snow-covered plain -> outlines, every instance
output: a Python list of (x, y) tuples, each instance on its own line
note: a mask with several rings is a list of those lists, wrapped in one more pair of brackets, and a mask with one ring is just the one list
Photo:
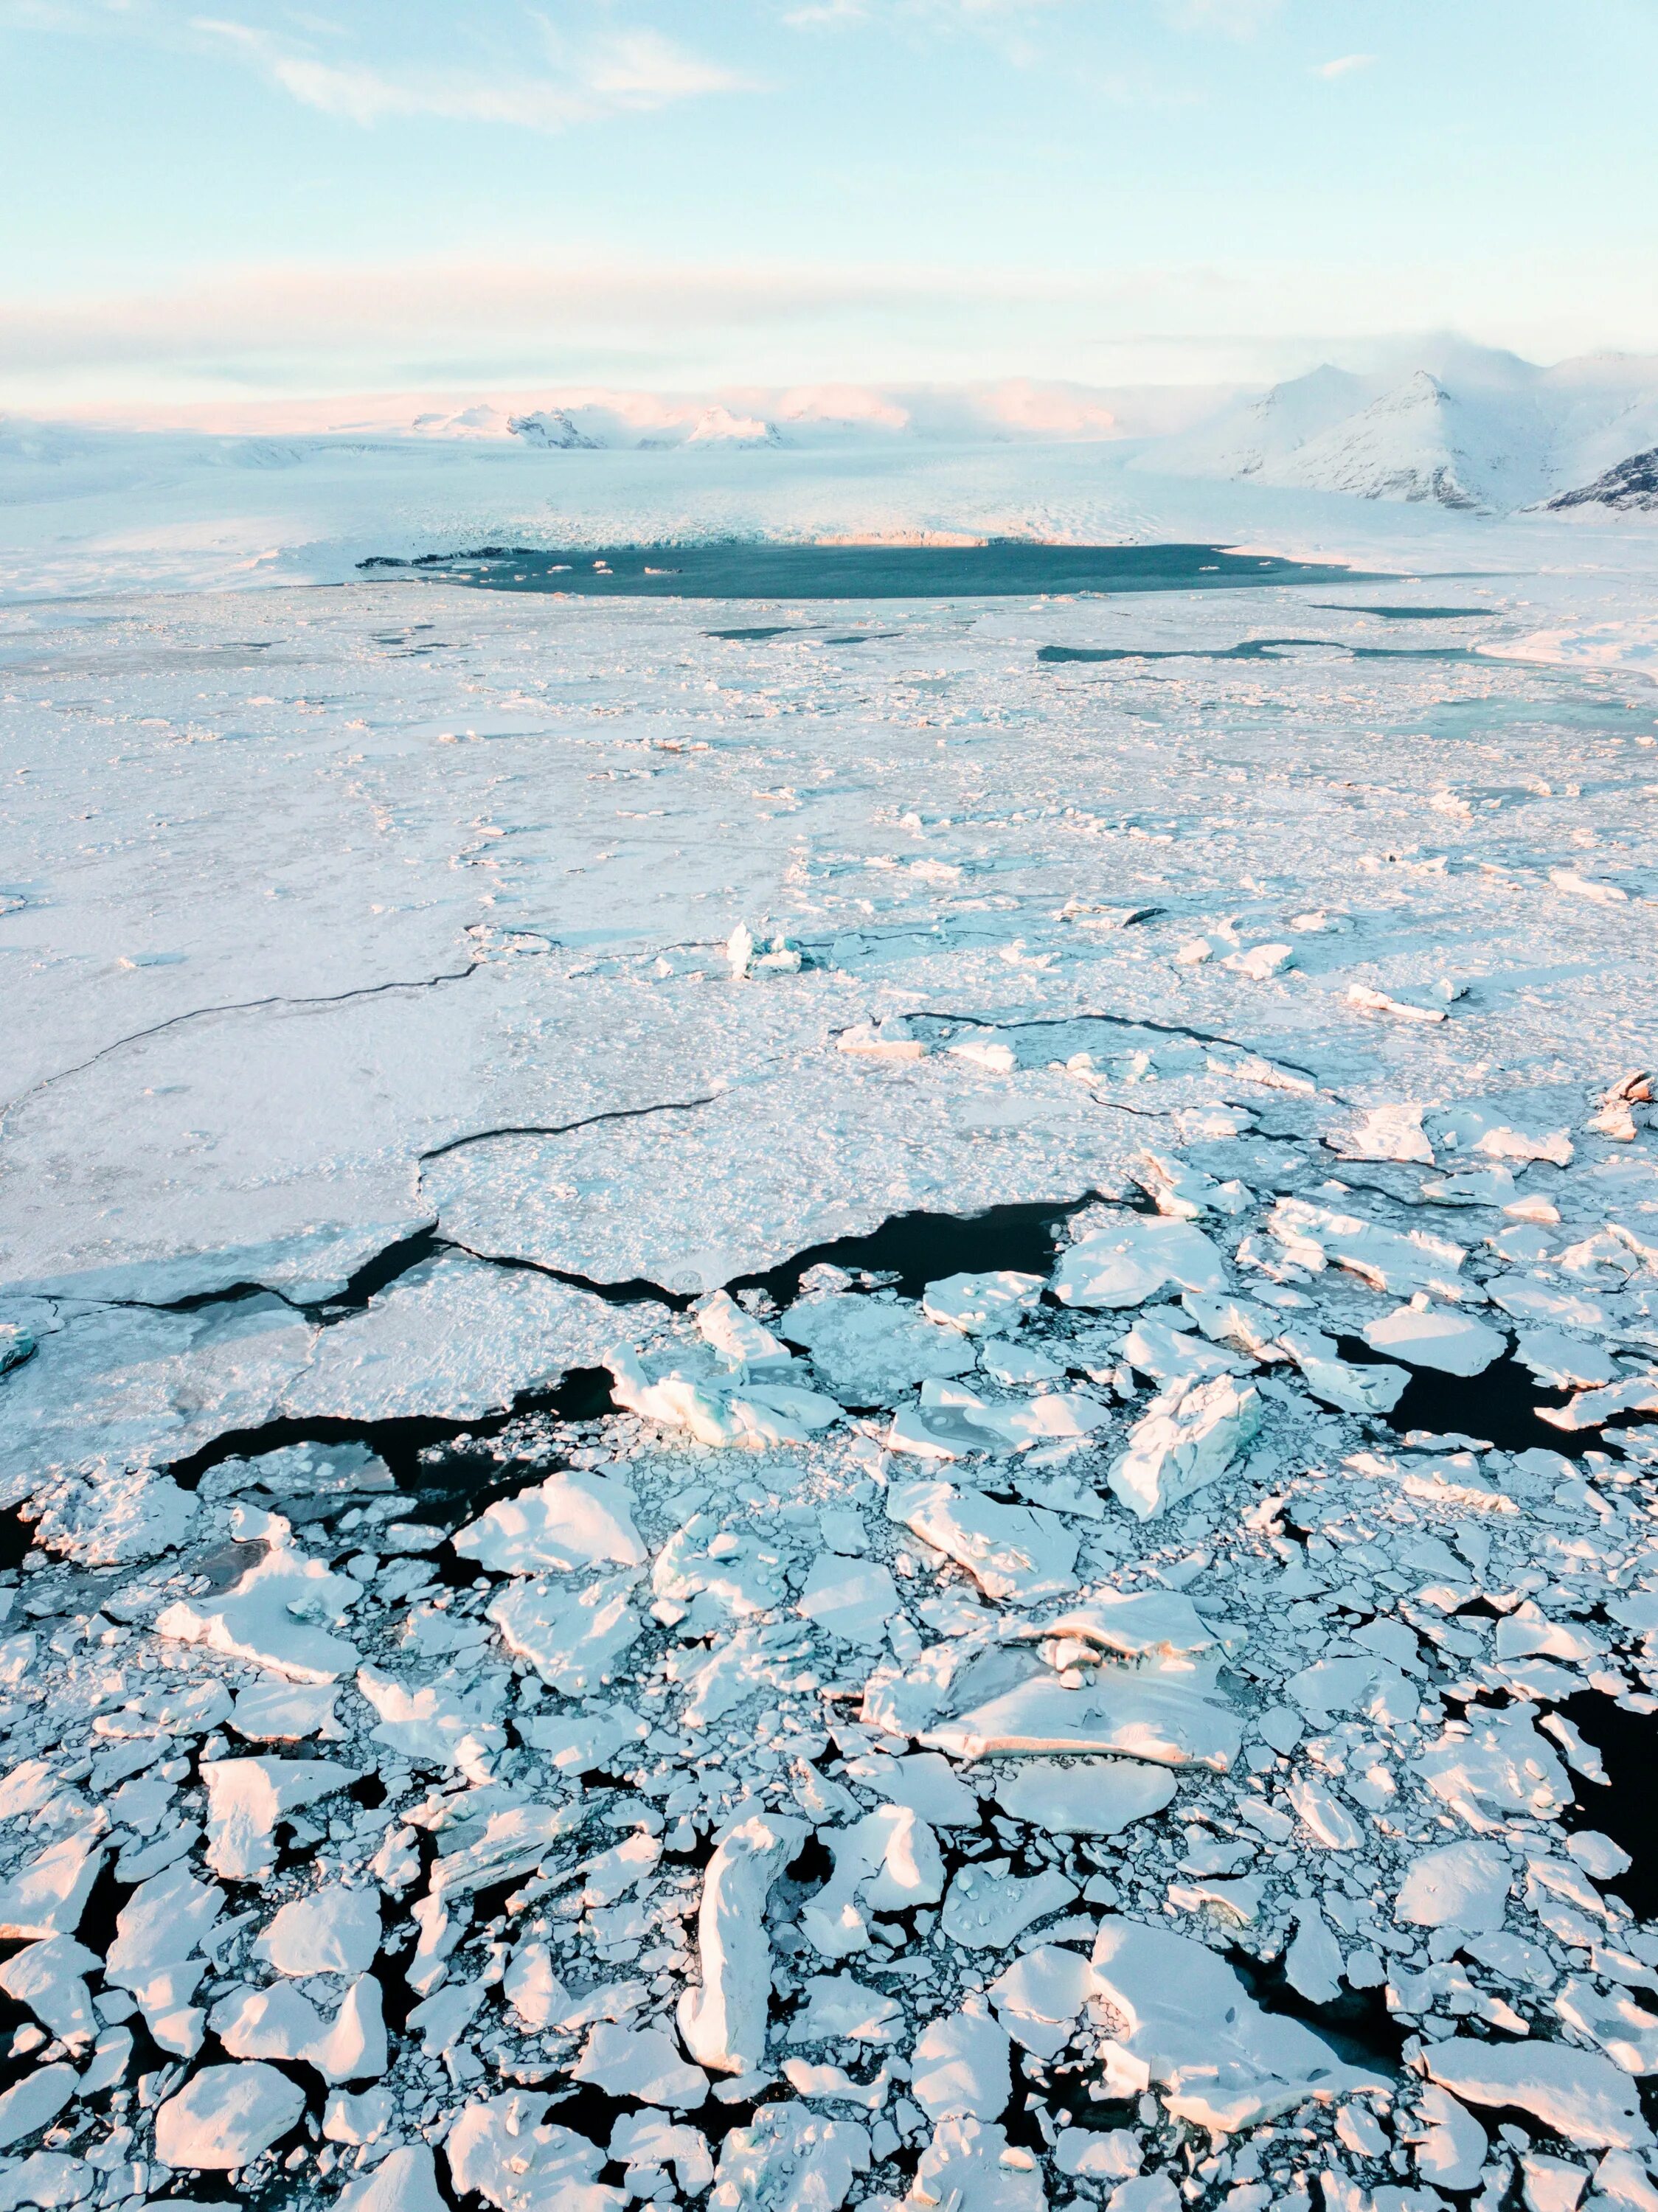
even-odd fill
[(1646, 1813), (1658, 1680), (1658, 1137), (1651, 1100), (1658, 696), (1635, 659), (1573, 641), (1638, 637), (1654, 574), (1651, 535), (1154, 482), (1088, 447), (940, 459), (879, 490), (808, 456), (727, 455), (689, 504), (758, 529), (958, 532), (1208, 538), (1346, 557), (1392, 583), (869, 605), (598, 601), (351, 579), (355, 560), (513, 536), (527, 469), (575, 469), (539, 529), (666, 535), (692, 458), (573, 453), (387, 460), (378, 506), (343, 463), (296, 463), (261, 540), (242, 487), (215, 506), (188, 473), (5, 509), (0, 1375), (2, 2204), (112, 2207), (226, 2196), (365, 2212), (618, 2212), (630, 2200), (747, 2207), (1381, 2212), (1658, 2206), (1644, 2081), (1658, 2071), (1658, 1899)]

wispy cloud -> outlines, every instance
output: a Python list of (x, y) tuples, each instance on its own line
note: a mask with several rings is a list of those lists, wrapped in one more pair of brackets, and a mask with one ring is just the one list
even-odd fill
[(1376, 57), (1364, 53), (1354, 53), (1338, 58), (1316, 66), (1314, 74), (1326, 80), (1333, 80), (1363, 70), (1374, 64)]
[(297, 100), (321, 112), (369, 126), (388, 118), (418, 116), (495, 124), (551, 132), (616, 113), (651, 112), (696, 96), (755, 89), (753, 81), (690, 52), (655, 33), (642, 29), (613, 34), (564, 57), (556, 73), (500, 70), (491, 74), (433, 69), (394, 70), (352, 58), (324, 58), (247, 23), (198, 16), (191, 27), (238, 55)]

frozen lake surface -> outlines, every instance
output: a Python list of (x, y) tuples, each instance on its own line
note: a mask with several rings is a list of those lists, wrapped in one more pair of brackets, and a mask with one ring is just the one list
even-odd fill
[(1640, 673), (1646, 562), (1586, 533), (1472, 535), (1436, 575), (1387, 523), (1362, 569), (1279, 564), (1225, 592), (1190, 574), (947, 599), (818, 596), (828, 556), (750, 598), (649, 596), (537, 568), (507, 592), (425, 571), (186, 597), (119, 588), (1, 607), (0, 1310), (2, 2187), (18, 2205), (241, 2197), (375, 2212), (625, 2205), (1387, 2211), (1654, 2203), (1645, 2081), (1658, 2070), (1658, 1890), (1648, 1781), (1658, 1698), (1658, 1134), (1653, 1125), (1658, 690)]

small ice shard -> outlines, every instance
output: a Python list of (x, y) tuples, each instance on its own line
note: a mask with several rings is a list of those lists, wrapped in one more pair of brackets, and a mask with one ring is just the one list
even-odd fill
[(284, 1761), (269, 1758), (235, 1758), (207, 1762), (201, 1771), (208, 1797), (206, 1861), (214, 1872), (234, 1881), (257, 1881), (271, 1872), (276, 1863), (275, 1827), (279, 1820), (320, 1798), (335, 1793), (360, 1778), (359, 1770), (326, 1759)]
[(844, 1640), (874, 1650), (885, 1642), (888, 1624), (900, 1609), (897, 1589), (889, 1569), (881, 1562), (821, 1553), (814, 1559), (796, 1607), (802, 1615)]
[(890, 1805), (875, 1809), (850, 1827), (820, 1830), (819, 1838), (833, 1856), (834, 1871), (828, 1882), (801, 1908), (800, 1928), (824, 1956), (838, 1959), (870, 1947), (869, 1915), (899, 1912), (937, 1902), (943, 1893), (944, 1873), (937, 1844), (930, 1828), (905, 1806)]
[(1316, 2098), (1331, 2102), (1358, 2087), (1383, 2088), (1384, 2083), (1346, 2067), (1328, 2044), (1299, 2022), (1265, 2011), (1253, 2001), (1235, 1972), (1203, 1944), (1165, 1929), (1107, 1914), (1100, 1922), (1092, 1959), (1097, 1989), (1116, 2024), (1107, 2050), (1106, 2079), (1119, 2097), (1137, 2094), (1155, 2082), (1171, 2114), (1212, 2133), (1232, 2133)]
[(571, 2070), (572, 2079), (590, 2082), (609, 2096), (634, 2098), (650, 2105), (680, 2110), (697, 2107), (707, 2099), (708, 2080), (701, 2068), (683, 2060), (671, 2036), (661, 2028), (631, 2028), (619, 2024), (601, 2022), (592, 2026), (582, 2055)]
[(968, 1373), (975, 1364), (974, 1349), (958, 1329), (943, 1328), (925, 1319), (914, 1306), (857, 1294), (838, 1293), (799, 1299), (783, 1313), (777, 1328), (789, 1342), (804, 1346), (819, 1373), (838, 1398), (855, 1406), (885, 1405), (922, 1382)]
[(941, 1925), (948, 1941), (970, 1948), (1003, 1951), (1030, 1925), (1061, 1910), (1078, 1895), (1076, 1885), (1051, 1867), (1027, 1879), (1012, 1876), (1007, 1858), (992, 1858), (964, 1866), (952, 1879), (941, 1914)]
[(895, 1481), (888, 1486), (887, 1518), (908, 1528), (930, 1547), (966, 1567), (989, 1597), (1023, 1607), (1075, 1587), (1074, 1565), (1079, 1543), (1056, 1515), (1042, 1509), (1005, 1505), (943, 1482)]
[(983, 1996), (970, 1996), (959, 2011), (930, 2021), (917, 2038), (911, 2057), (911, 2094), (931, 2120), (966, 2116), (983, 2120), (997, 2120), (1006, 2108), (1011, 2094), (1010, 2042), (1007, 2033), (992, 2016)]
[(747, 975), (756, 949), (755, 939), (745, 922), (738, 921), (725, 947), (725, 954), (734, 979), (741, 980)]
[(702, 1984), (680, 1994), (677, 2021), (686, 2048), (701, 2066), (711, 2071), (740, 2075), (756, 2069), (764, 2060), (771, 1973), (770, 1941), (763, 1917), (771, 1887), (805, 1839), (804, 1826), (792, 1818), (759, 1814), (748, 1816), (721, 1840), (705, 1870), (698, 1923)]
[(1027, 1759), (995, 1782), (995, 1802), (1009, 1817), (1030, 1824), (1041, 1833), (1057, 1835), (1109, 1835), (1161, 1811), (1173, 1800), (1177, 1784), (1167, 1768), (1123, 1759), (1099, 1758), (1069, 1764), (1051, 1759)]
[(452, 1538), (455, 1552), (496, 1572), (523, 1574), (613, 1563), (628, 1566), (643, 1565), (648, 1555), (632, 1521), (632, 1496), (622, 1482), (599, 1472), (558, 1472), (510, 1499), (498, 1501)]
[(1605, 2057), (1533, 2037), (1523, 2042), (1484, 2042), (1457, 2037), (1426, 2045), (1422, 2058), (1430, 2078), (1466, 2103), (1520, 2109), (1578, 2148), (1632, 2150), (1649, 2146), (1653, 2136), (1643, 2116), (1636, 2081)]
[(1138, 1305), (1170, 1284), (1196, 1293), (1220, 1293), (1226, 1286), (1221, 1255), (1207, 1236), (1189, 1223), (1158, 1216), (1131, 1215), (1070, 1247), (1060, 1257), (1051, 1285), (1057, 1298), (1067, 1306), (1112, 1310)]
[(1499, 1844), (1471, 1839), (1418, 1855), (1407, 1868), (1395, 1909), (1396, 1917), (1405, 1923), (1431, 1928), (1449, 1927), (1476, 1934), (1502, 1927), (1513, 1873), (1507, 1854)]
[(1637, 1070), (1624, 1077), (1600, 1096), (1597, 1110), (1589, 1119), (1588, 1127), (1597, 1133), (1619, 1142), (1634, 1142), (1639, 1132), (1631, 1108), (1637, 1103), (1649, 1106), (1653, 1099), (1654, 1076), (1649, 1072)]
[(802, 1990), (805, 2002), (790, 2026), (788, 2039), (795, 2044), (845, 2040), (879, 2045), (889, 2045), (902, 2026), (903, 2010), (895, 1999), (861, 1985), (850, 1973), (808, 1977)]
[(921, 1305), (929, 1319), (970, 1335), (982, 1335), (1019, 1324), (1039, 1304), (1045, 1278), (1006, 1270), (984, 1273), (959, 1273), (926, 1285)]
[(552, 1577), (518, 1581), (490, 1604), (486, 1615), (498, 1626), (507, 1650), (529, 1660), (543, 1680), (566, 1696), (580, 1697), (607, 1682), (642, 1632), (643, 1622), (628, 1601), (637, 1577), (631, 1573), (595, 1582), (580, 1591)]
[(175, 2169), (235, 2170), (246, 2166), (296, 2125), (305, 2110), (305, 2092), (275, 2066), (261, 2062), (204, 2067), (156, 2111), (155, 2125), (155, 2149), (162, 2162)]
[(1159, 1395), (1130, 1433), (1128, 1449), (1110, 1470), (1109, 1484), (1120, 1501), (1141, 1519), (1149, 1518), (1222, 1475), (1260, 1425), (1260, 1394), (1252, 1383), (1240, 1384), (1228, 1375), (1202, 1381), (1179, 1381)]
[(353, 1577), (332, 1573), (324, 1562), (302, 1553), (292, 1541), (286, 1522), (273, 1515), (269, 1521), (275, 1533), (264, 1554), (222, 1595), (177, 1601), (164, 1609), (154, 1623), (157, 1634), (198, 1644), (302, 1683), (328, 1684), (356, 1668), (358, 1656), (353, 1645), (329, 1631), (342, 1625), (363, 1591)]
[(254, 1955), (268, 1961), (281, 1974), (302, 1978), (327, 1972), (352, 1976), (368, 1972), (379, 1951), (381, 1932), (379, 1893), (371, 1887), (350, 1888), (334, 1882), (283, 1905), (254, 1943)]
[(1122, 2128), (1107, 2130), (1078, 2127), (1061, 2127), (1054, 2148), (1054, 2163), (1060, 2173), (1100, 2182), (1127, 2180), (1139, 2174), (1144, 2159), (1139, 2138), (1131, 2130)]
[(1419, 1304), (1414, 1301), (1368, 1323), (1362, 1332), (1365, 1342), (1374, 1350), (1415, 1364), (1465, 1378), (1480, 1374), (1505, 1352), (1505, 1340), (1500, 1333), (1472, 1316), (1429, 1307), (1425, 1299)]

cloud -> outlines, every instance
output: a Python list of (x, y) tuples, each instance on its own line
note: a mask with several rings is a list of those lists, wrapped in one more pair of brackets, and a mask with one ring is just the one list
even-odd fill
[(1372, 65), (1375, 59), (1375, 55), (1355, 53), (1338, 58), (1316, 66), (1314, 73), (1326, 80), (1333, 80), (1365, 69)]
[(233, 21), (198, 17), (191, 27), (241, 56), (293, 98), (320, 112), (369, 127), (389, 118), (420, 116), (496, 124), (552, 133), (616, 113), (653, 112), (688, 98), (756, 88), (751, 81), (686, 51), (655, 33), (642, 29), (613, 35), (571, 56), (558, 76), (503, 71), (490, 76), (448, 70), (387, 70), (366, 62), (323, 58), (285, 43), (263, 30)]

